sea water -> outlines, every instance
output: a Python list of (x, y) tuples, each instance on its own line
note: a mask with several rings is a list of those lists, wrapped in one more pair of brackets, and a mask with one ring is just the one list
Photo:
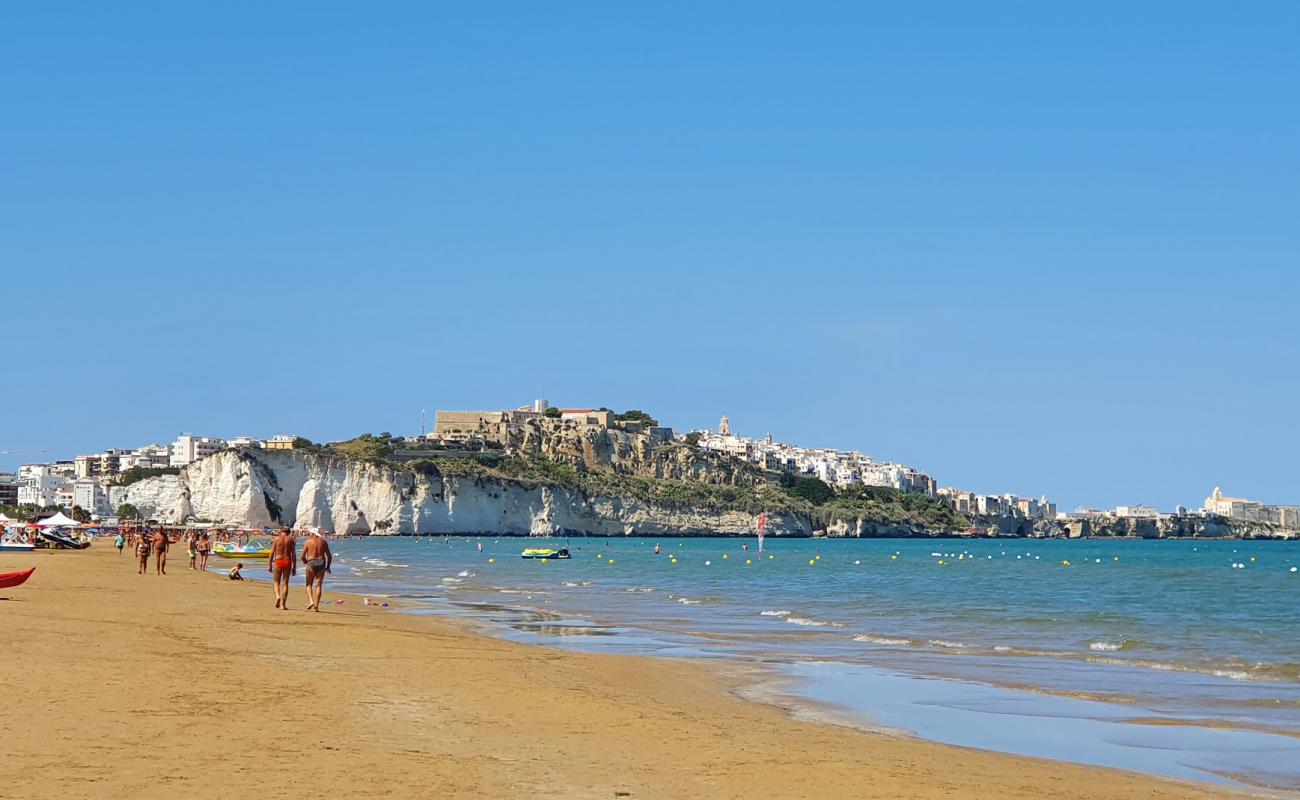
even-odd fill
[[(899, 729), (940, 741), (1178, 776), (1300, 790), (1300, 571), (1300, 543), (1208, 540), (768, 540), (763, 554), (754, 541), (732, 538), (527, 540), (516, 538), (373, 537), (332, 543), (338, 561), (330, 588), (399, 598), (407, 610), (471, 615), (507, 636), (566, 647), (667, 656), (745, 659), (772, 667), (771, 685), (856, 715), (863, 723)], [(570, 560), (523, 560), (523, 546), (566, 546)]]

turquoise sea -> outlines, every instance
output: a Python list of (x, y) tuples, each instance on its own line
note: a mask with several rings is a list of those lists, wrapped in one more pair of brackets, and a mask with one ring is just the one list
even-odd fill
[(566, 541), (513, 538), (375, 537), (334, 542), (338, 562), (329, 588), (396, 598), (405, 611), (470, 616), (500, 635), (553, 646), (677, 657), (739, 659), (767, 667), (753, 694), (846, 715), (861, 725), (901, 730), (939, 741), (1133, 769), (1184, 778), (1300, 790), (1300, 542), (980, 540), (768, 540), (761, 556), (753, 539), (569, 539), (572, 560), (541, 562), (518, 557), (525, 546), (564, 546)]

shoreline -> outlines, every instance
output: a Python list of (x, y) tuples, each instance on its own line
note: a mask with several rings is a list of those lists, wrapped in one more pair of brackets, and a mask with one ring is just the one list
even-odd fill
[[(379, 609), (327, 588), (322, 614), (276, 610), (264, 581), (226, 582), (223, 571), (198, 579), (176, 558), (167, 577), (136, 575), (131, 557), (94, 546), (84, 553), (0, 554), (0, 571), (38, 566), (28, 585), (0, 593), (7, 624), (2, 635), (15, 674), (43, 678), (18, 723), (9, 714), (0, 731), (11, 748), (2, 770), (13, 797), (225, 796), (232, 782), (263, 781), (256, 768), (246, 775), (187, 768), (181, 757), (144, 770), (135, 746), (195, 746), (231, 763), (315, 765), (328, 790), (355, 797), (420, 796), (437, 786), (439, 796), (654, 797), (965, 797), (1250, 797), (1242, 790), (959, 747), (843, 727), (834, 720), (809, 722), (790, 709), (744, 698), (744, 671), (735, 666), (638, 656), (581, 653), (513, 642), (473, 631), (469, 622)], [(285, 683), (290, 702), (268, 708), (262, 698), (275, 681)], [(291, 783), (258, 789), (270, 798), (295, 794)], [(315, 700), (303, 703), (298, 686), (312, 681)], [(291, 603), (305, 600), (300, 577), (291, 591)], [(78, 682), (49, 680), (62, 675), (79, 675)]]

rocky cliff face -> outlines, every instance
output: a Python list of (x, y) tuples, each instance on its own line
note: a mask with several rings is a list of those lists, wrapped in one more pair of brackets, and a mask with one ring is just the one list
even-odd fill
[[(299, 451), (227, 450), (190, 465), (178, 475), (165, 475), (110, 489), (111, 504), (131, 503), (151, 518), (177, 523), (191, 517), (247, 527), (264, 527), (282, 523), (302, 527), (318, 527), (339, 533), (512, 534), (671, 535), (750, 534), (756, 521), (751, 513), (614, 496), (589, 496), (577, 490), (494, 478), (426, 475), (369, 462)], [(697, 456), (691, 447), (651, 442), (643, 436), (578, 431), (572, 437), (511, 444), (516, 452), (642, 476), (738, 485), (754, 477), (721, 461)], [(1296, 537), (1296, 532), (1218, 518), (1182, 517), (1157, 520), (1105, 519), (1098, 521), (1029, 521), (1010, 518), (972, 520), (976, 527), (1009, 535), (1056, 537)], [(863, 518), (839, 518), (820, 529), (807, 514), (768, 514), (768, 533), (773, 536), (893, 537), (942, 535), (951, 532)]]
[[(753, 514), (699, 508), (671, 506), (624, 497), (589, 497), (561, 487), (531, 486), (504, 480), (415, 474), (372, 463), (294, 451), (238, 450), (223, 451), (191, 465), (176, 476), (161, 476), (114, 489), (112, 503), (130, 503), (155, 519), (178, 522), (189, 516), (254, 528), (284, 523), (300, 527), (319, 527), (339, 533), (522, 534), (544, 535), (563, 533), (606, 535), (653, 534), (663, 535), (742, 534), (753, 530)], [(811, 535), (811, 522), (805, 517), (771, 515), (767, 526), (770, 535)]]
[(631, 433), (620, 430), (589, 427), (566, 427), (540, 424), (512, 427), (504, 432), (505, 450), (511, 454), (571, 464), (580, 468), (594, 470), (605, 469), (621, 474), (652, 478), (703, 482), (718, 485), (755, 485), (762, 479), (758, 470), (752, 465), (673, 441), (666, 429), (652, 429), (642, 432)]

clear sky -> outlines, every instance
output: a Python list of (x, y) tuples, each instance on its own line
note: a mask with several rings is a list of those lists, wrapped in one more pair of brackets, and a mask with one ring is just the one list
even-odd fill
[[(420, 410), (517, 406), (541, 395), (557, 404), (644, 408), (678, 429), (715, 425), (725, 411), (737, 432), (903, 460), (963, 489), (1050, 495), (1063, 506), (1198, 503), (1213, 487), (1273, 502), (1300, 502), (1297, 350), (1300, 273), (1300, 4), (1292, 2), (938, 3), (312, 3), (8, 3), (0, 20), (0, 302), (7, 381), (0, 400), (0, 450), (60, 456), (173, 439), (180, 431), (223, 436), (295, 433), (320, 441), (368, 432), (418, 433)], [(41, 458), (0, 454), (0, 469)]]

